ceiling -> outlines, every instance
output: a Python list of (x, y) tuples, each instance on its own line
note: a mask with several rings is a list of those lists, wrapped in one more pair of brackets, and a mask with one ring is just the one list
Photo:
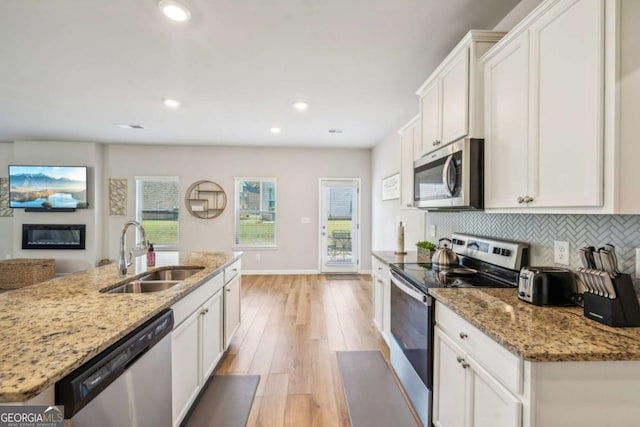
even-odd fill
[[(415, 90), (469, 29), (492, 29), (519, 0), (181, 0), (192, 12), (192, 21), (181, 24), (167, 20), (158, 10), (156, 0), (1, 0), (0, 5), (0, 141), (29, 140), (90, 141), (124, 143), (323, 147), (372, 147), (419, 112)], [(173, 111), (162, 104), (164, 97), (180, 100), (181, 106)], [(308, 111), (296, 111), (291, 105), (300, 99), (309, 103)], [(145, 129), (122, 129), (114, 124), (141, 124)], [(283, 129), (279, 135), (269, 132), (274, 125)], [(329, 133), (329, 129), (344, 129), (343, 133)]]

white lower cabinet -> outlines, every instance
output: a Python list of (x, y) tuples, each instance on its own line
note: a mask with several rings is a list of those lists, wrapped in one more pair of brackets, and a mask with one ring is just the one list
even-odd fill
[(390, 336), (390, 287), (389, 266), (374, 256), (372, 256), (372, 264), (373, 272), (372, 276), (373, 284), (373, 321), (380, 332), (387, 345), (389, 345)]
[[(172, 340), (172, 417), (174, 426), (180, 425), (207, 380), (224, 354), (224, 328), (226, 317), (226, 312), (224, 275), (222, 271), (173, 305), (175, 326), (171, 336)], [(241, 282), (239, 272), (226, 286)], [(239, 308), (232, 313), (239, 313)], [(239, 319), (238, 314), (231, 314)]]
[(522, 403), (494, 378), (470, 355), (457, 345), (440, 329), (436, 327), (434, 341), (434, 356), (435, 360), (434, 373), (434, 424), (439, 427), (472, 427), (512, 427), (521, 426), (521, 415)]
[(240, 307), (240, 289), (241, 279), (239, 275), (238, 275), (224, 286), (224, 345), (225, 351), (229, 346), (231, 341), (240, 324), (240, 318), (241, 314)]

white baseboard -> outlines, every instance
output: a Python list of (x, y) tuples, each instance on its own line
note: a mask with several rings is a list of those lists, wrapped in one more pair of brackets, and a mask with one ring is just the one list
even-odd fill
[[(244, 270), (243, 268), (242, 273), (244, 275), (313, 275), (322, 274), (321, 270)], [(371, 270), (362, 270), (359, 272), (353, 274), (371, 275)]]
[(242, 272), (243, 275), (308, 275), (321, 274), (320, 270), (247, 270), (243, 269)]

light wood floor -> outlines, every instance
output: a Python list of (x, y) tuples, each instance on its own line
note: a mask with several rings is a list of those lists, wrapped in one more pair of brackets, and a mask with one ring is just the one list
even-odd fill
[(271, 275), (267, 276), (242, 276), (242, 323), (225, 357), (219, 365), (216, 374), (260, 374), (261, 378), (247, 426), (350, 426), (349, 417), (344, 398), (335, 352), (345, 350), (380, 350), (388, 362), (388, 350), (372, 321), (372, 284), (369, 276), (360, 276), (362, 280), (326, 280), (323, 275), (308, 275), (290, 276)]

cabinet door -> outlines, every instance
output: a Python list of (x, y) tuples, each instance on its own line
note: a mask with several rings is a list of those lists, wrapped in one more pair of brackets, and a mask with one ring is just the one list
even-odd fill
[(462, 350), (436, 326), (434, 340), (434, 401), (433, 424), (438, 427), (465, 427), (467, 405), (467, 371), (462, 364)]
[(234, 334), (240, 324), (240, 290), (241, 276), (239, 275), (225, 285), (224, 290), (224, 348), (227, 349)]
[(445, 69), (441, 77), (442, 103), (442, 124), (441, 139), (443, 144), (447, 144), (468, 135), (469, 86), (469, 49), (465, 48), (459, 54), (454, 57), (449, 65)]
[(512, 42), (484, 64), (485, 86), (485, 208), (494, 208), (515, 207), (519, 205), (518, 198), (527, 196), (528, 178), (528, 112), (529, 58), (527, 33)]
[(389, 270), (388, 267), (385, 271), (385, 277), (381, 280), (383, 280), (383, 297), (382, 320), (382, 330), (385, 341), (389, 344), (391, 337), (391, 332), (390, 328), (391, 322), (391, 287), (389, 275)]
[(199, 368), (200, 364), (199, 355), (199, 326), (200, 310), (196, 310), (179, 326), (173, 331), (171, 336), (172, 342), (172, 403), (173, 425), (178, 425), (183, 418), (197, 394), (199, 385)]
[(532, 54), (532, 95), (533, 99), (532, 118), (533, 127), (531, 136), (532, 144), (531, 156), (538, 166), (534, 170), (534, 188), (529, 190), (534, 200), (529, 206), (598, 206), (602, 204), (603, 181), (603, 134), (604, 0), (562, 0), (531, 26), (530, 33)]
[(469, 373), (471, 374), (471, 396), (470, 400), (472, 423), (473, 427), (519, 427), (523, 424), (521, 416), (522, 406), (521, 402), (480, 366), (471, 357), (467, 356), (466, 360), (470, 365)]
[(384, 283), (378, 276), (373, 276), (373, 317), (374, 322), (380, 331), (382, 332), (384, 327), (383, 309), (384, 289)]
[(201, 346), (202, 350), (202, 374), (200, 377), (200, 384), (203, 385), (212, 372), (223, 353), (223, 293), (221, 289), (202, 306), (203, 313), (202, 320)]
[(400, 208), (413, 208), (413, 192), (414, 178), (413, 173), (414, 145), (415, 131), (414, 126), (404, 129), (401, 135), (401, 165), (400, 169), (401, 173), (400, 181), (401, 187)]
[(440, 109), (440, 92), (439, 79), (436, 78), (425, 90), (421, 97), (420, 103), (421, 113), (421, 117), (422, 153), (423, 155), (436, 149), (441, 145), (441, 141), (440, 134), (441, 130)]

